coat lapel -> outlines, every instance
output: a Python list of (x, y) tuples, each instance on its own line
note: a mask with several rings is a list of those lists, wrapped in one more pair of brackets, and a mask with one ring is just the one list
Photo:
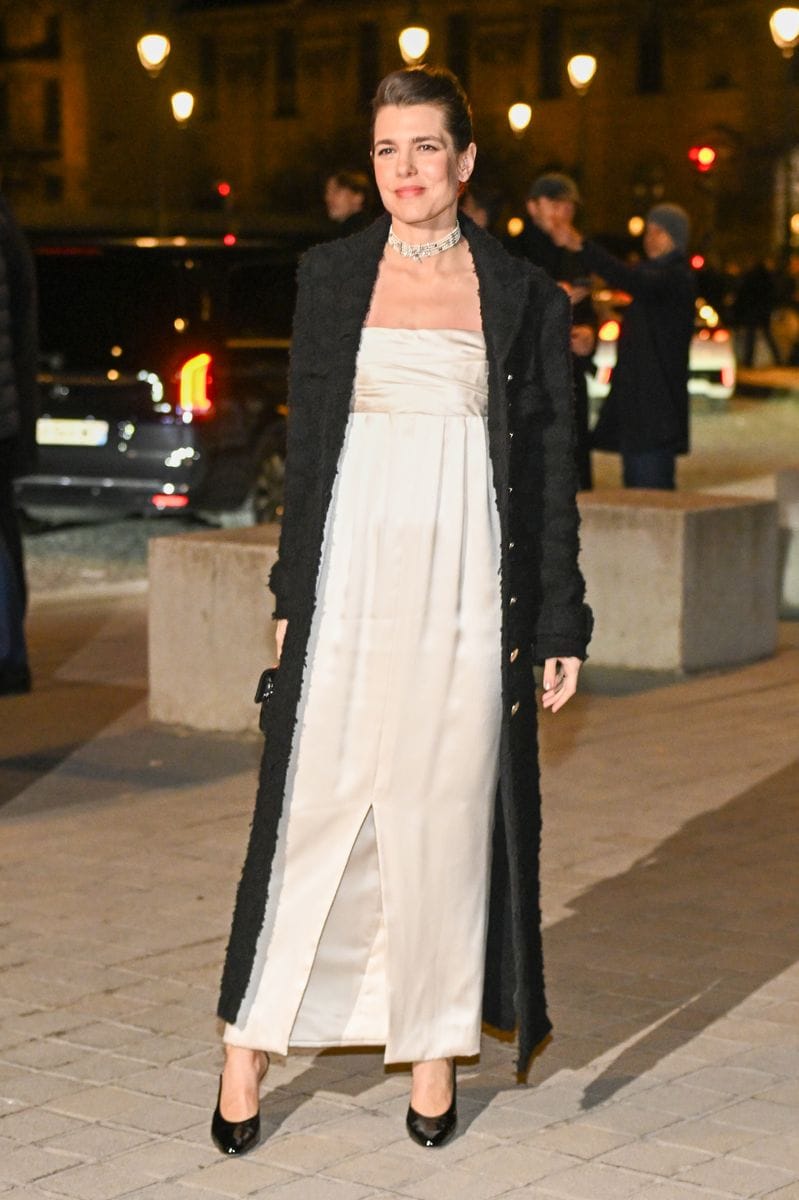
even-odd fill
[(520, 330), (529, 292), (529, 267), (526, 262), (511, 257), (491, 235), (484, 232), (468, 218), (460, 216), (463, 232), (468, 241), (478, 278), (482, 321), (490, 355), (500, 372), (504, 369), (511, 348)]

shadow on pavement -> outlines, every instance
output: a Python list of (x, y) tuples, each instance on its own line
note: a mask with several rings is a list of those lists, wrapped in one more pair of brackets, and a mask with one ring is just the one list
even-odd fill
[[(796, 882), (799, 871), (799, 824), (796, 819), (796, 798), (799, 793), (799, 760), (722, 806), (692, 820), (627, 871), (590, 887), (573, 901), (574, 914), (545, 930), (545, 955), (556, 1036), (534, 1063), (529, 1082), (539, 1084), (564, 1070), (579, 1071), (599, 1063), (599, 1072), (584, 1088), (579, 1107), (588, 1111), (613, 1099), (620, 1090), (647, 1072), (657, 1084), (659, 1061), (682, 1048), (799, 960)], [(375, 1084), (374, 1073), (329, 1081), (323, 1065), (341, 1055), (331, 1051), (319, 1056), (309, 1069), (279, 1089), (280, 1100), (265, 1105), (267, 1132), (273, 1132), (318, 1087), (345, 1094), (364, 1091)], [(498, 1094), (510, 1091), (514, 1077), (487, 1057), (483, 1071), (460, 1086), (461, 1131), (465, 1131)], [(728, 1026), (716, 1036), (740, 1041), (742, 1054), (753, 1044), (785, 1045), (778, 1023), (769, 1031), (746, 1030), (746, 1026), (770, 1020), (765, 1007), (762, 1016), (742, 1013), (739, 1034)], [(583, 1015), (578, 1033), (568, 1028), (576, 1011)], [(565, 1025), (559, 1036), (559, 1008)]]
[[(720, 808), (693, 819), (627, 872), (593, 886), (573, 901), (574, 915), (545, 931), (545, 955), (558, 974), (557, 997), (567, 1003), (570, 977), (583, 990), (595, 980), (591, 1006), (595, 1011), (599, 1054), (623, 1047), (586, 1089), (581, 1106), (587, 1110), (610, 1098), (631, 1079), (656, 1069), (661, 1057), (687, 1044), (799, 959), (796, 882), (799, 865), (799, 827), (796, 820), (796, 799), (799, 794), (799, 759)], [(593, 1054), (569, 1066), (585, 1066), (597, 1056)], [(547, 1071), (546, 1054), (540, 1064)]]

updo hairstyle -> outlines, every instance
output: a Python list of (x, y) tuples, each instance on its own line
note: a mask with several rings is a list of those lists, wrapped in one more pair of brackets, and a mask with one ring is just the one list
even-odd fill
[(445, 128), (452, 138), (456, 152), (463, 153), (473, 140), (472, 115), (468, 97), (456, 76), (445, 67), (416, 66), (395, 71), (386, 76), (380, 83), (372, 103), (371, 140), (373, 145), (375, 122), (378, 112), (385, 106), (408, 107), (418, 105), (434, 105), (442, 110)]

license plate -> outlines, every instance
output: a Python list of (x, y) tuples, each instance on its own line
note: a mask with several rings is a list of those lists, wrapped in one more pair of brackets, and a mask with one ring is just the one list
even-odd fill
[(98, 446), (104, 446), (108, 441), (109, 424), (105, 421), (90, 419), (45, 418), (37, 420), (37, 441), (39, 445)]

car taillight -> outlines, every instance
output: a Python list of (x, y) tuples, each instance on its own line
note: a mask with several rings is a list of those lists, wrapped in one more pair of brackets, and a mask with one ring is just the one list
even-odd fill
[(213, 379), (211, 371), (212, 360), (210, 354), (202, 353), (194, 356), (185, 362), (179, 372), (179, 406), (183, 413), (195, 416), (208, 416), (213, 407), (212, 388)]
[(612, 368), (608, 366), (600, 366), (597, 370), (596, 375), (596, 379), (599, 384), (605, 385), (610, 383), (612, 376)]
[(729, 330), (717, 328), (712, 332), (712, 340), (719, 343), (729, 342), (730, 338)]
[(150, 502), (157, 510), (162, 511), (168, 509), (181, 509), (188, 506), (189, 500), (188, 496), (181, 494), (157, 493), (150, 496)]
[(600, 327), (598, 333), (599, 341), (609, 342), (617, 340), (619, 336), (621, 327), (619, 322), (613, 318), (604, 322)]
[(724, 387), (733, 387), (735, 384), (735, 368), (730, 365), (726, 365), (721, 368), (721, 381)]

